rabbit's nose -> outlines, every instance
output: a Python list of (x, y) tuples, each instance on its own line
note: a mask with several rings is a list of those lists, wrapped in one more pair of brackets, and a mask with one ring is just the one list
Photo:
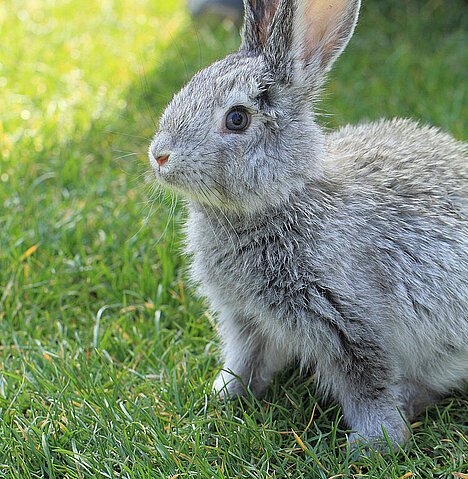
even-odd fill
[(159, 166), (161, 166), (167, 162), (170, 156), (170, 154), (164, 154), (166, 155), (158, 156), (156, 159), (157, 162)]

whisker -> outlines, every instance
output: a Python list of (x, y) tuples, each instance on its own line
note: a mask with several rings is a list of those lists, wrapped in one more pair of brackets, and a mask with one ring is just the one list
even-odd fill
[[(231, 228), (232, 232), (236, 235), (238, 241), (240, 244), (240, 239), (236, 231), (231, 222), (226, 215), (222, 209), (223, 208), (216, 208), (223, 216)], [(204, 186), (208, 191), (210, 191), (208, 187), (201, 177), (200, 179), (199, 179)], [(229, 232), (227, 232), (228, 238), (229, 236), (233, 244), (234, 250), (235, 248), (235, 244)], [(221, 225), (224, 222), (220, 222)]]
[(165, 235), (175, 212), (175, 208), (177, 204), (177, 201), (175, 201), (176, 195), (172, 192), (170, 192), (171, 196), (171, 207), (169, 213), (168, 219), (166, 223), (166, 225), (162, 233), (156, 243), (157, 245)]
[[(132, 156), (143, 156), (143, 154), (141, 153), (128, 153), (121, 155), (112, 159), (116, 160), (121, 159)], [(145, 154), (144, 156), (146, 156)]]
[(213, 227), (210, 217), (214, 215), (228, 237), (232, 243), (235, 250), (235, 245), (233, 240), (226, 227), (220, 219), (217, 213), (218, 209), (217, 210), (210, 200), (203, 188), (199, 188), (199, 191), (205, 200), (207, 204), (205, 205), (210, 208), (212, 215), (209, 215), (206, 210), (204, 202), (200, 201), (199, 203), (204, 210), (208, 220), (211, 229), (217, 241), (221, 243)]
[(175, 236), (175, 223), (176, 219), (175, 218), (175, 214), (177, 207), (178, 200), (178, 196), (176, 194), (175, 199), (175, 203), (173, 211), (172, 220), (172, 234), (171, 243), (171, 247), (173, 247), (173, 244)]
[[(130, 239), (131, 242), (136, 241), (137, 238), (140, 233), (148, 224), (150, 219), (153, 215), (153, 208), (155, 203), (151, 202), (149, 203), (150, 207), (148, 214), (145, 217), (140, 227), (137, 231)], [(160, 205), (158, 208), (159, 209)]]
[(186, 59), (185, 61), (185, 56), (183, 55), (182, 54), (177, 41), (176, 41), (171, 33), (169, 33), (170, 38), (171, 36), (171, 41), (176, 50), (178, 54), (180, 59), (181, 59), (184, 66), (185, 72), (185, 79), (188, 80), (192, 75), (190, 71), (187, 66)]
[(109, 133), (121, 136), (129, 137), (137, 139), (140, 139), (151, 142), (152, 140), (153, 139), (142, 136), (127, 134), (128, 133), (119, 132), (111, 130), (103, 130), (107, 133)]
[[(142, 71), (139, 77), (142, 82), (142, 90), (149, 94), (150, 92), (149, 84), (147, 78), (145, 71), (142, 68)], [(157, 122), (156, 122), (149, 105), (147, 101), (144, 101), (145, 106), (147, 113), (149, 116), (155, 130), (157, 129)]]

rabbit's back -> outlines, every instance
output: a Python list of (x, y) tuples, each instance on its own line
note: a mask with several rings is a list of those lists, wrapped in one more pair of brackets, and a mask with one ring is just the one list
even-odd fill
[[(433, 389), (443, 391), (468, 374), (468, 217), (468, 168), (467, 145), (433, 127), (422, 126), (410, 120), (396, 119), (352, 126), (348, 125), (327, 136), (327, 156), (324, 162), (326, 181), (333, 186), (329, 196), (334, 198), (334, 215), (323, 232), (319, 233), (321, 252), (340, 252), (323, 264), (322, 274), (335, 282), (346, 297), (352, 297), (371, 285), (370, 291), (359, 299), (368, 316), (380, 314), (381, 318), (375, 320), (382, 327), (389, 326), (388, 346), (398, 358), (400, 374), (415, 378), (425, 376)], [(340, 256), (346, 270), (339, 268)], [(330, 269), (339, 274), (329, 274)]]
[(404, 119), (394, 119), (361, 124), (356, 126), (348, 125), (328, 135), (326, 168), (334, 176), (339, 175), (339, 180), (350, 187), (376, 189), (382, 191), (382, 195), (416, 198), (420, 205), (427, 204), (436, 210), (444, 209), (446, 214), (458, 214), (468, 219), (468, 149), (466, 143), (455, 140), (451, 135), (442, 132), (434, 127), (422, 126), (413, 121)]

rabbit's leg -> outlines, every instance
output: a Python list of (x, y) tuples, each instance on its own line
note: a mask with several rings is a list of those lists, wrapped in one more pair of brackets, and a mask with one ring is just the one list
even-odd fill
[[(379, 436), (383, 439), (384, 431), (392, 444), (402, 444), (407, 440), (410, 434), (407, 422), (440, 397), (438, 393), (428, 388), (422, 384), (405, 381), (386, 388), (376, 389), (376, 384), (372, 387), (370, 382), (366, 394), (356, 397), (344, 399), (342, 403), (344, 416), (350, 426), (356, 433), (352, 435), (350, 441), (354, 447), (354, 442), (362, 440), (369, 441), (376, 441)], [(382, 446), (381, 440), (378, 446)], [(384, 449), (388, 446), (383, 444)]]
[(269, 340), (253, 325), (237, 315), (221, 316), (220, 331), (223, 347), (224, 364), (222, 369), (213, 384), (213, 391), (223, 397), (232, 397), (246, 394), (246, 386), (250, 389), (256, 397), (261, 396), (269, 384), (274, 373), (282, 369), (288, 362), (286, 351), (282, 350), (275, 344)]
[(395, 376), (382, 358), (378, 359), (370, 354), (371, 357), (359, 356), (350, 361), (344, 361), (347, 367), (341, 368), (343, 362), (332, 372), (331, 383), (332, 392), (341, 405), (345, 421), (354, 432), (349, 439), (352, 447), (356, 447), (360, 444), (384, 449), (388, 447), (384, 439), (386, 435), (392, 444), (403, 444), (410, 434), (406, 421), (406, 412), (401, 400), (402, 389), (404, 386), (395, 381)]
[(377, 399), (361, 398), (354, 398), (350, 401), (342, 401), (342, 407), (343, 413), (346, 421), (354, 432), (348, 440), (353, 448), (366, 447), (370, 444), (373, 448), (380, 449), (388, 449), (388, 444), (385, 438), (385, 434), (392, 445), (403, 444), (408, 438), (410, 433), (405, 421), (404, 414), (395, 403), (391, 395), (386, 396), (384, 395)]

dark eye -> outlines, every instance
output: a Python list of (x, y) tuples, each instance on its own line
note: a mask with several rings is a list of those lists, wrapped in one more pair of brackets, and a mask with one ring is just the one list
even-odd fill
[(228, 130), (233, 131), (242, 131), (246, 129), (249, 125), (250, 121), (250, 116), (248, 112), (242, 107), (236, 107), (228, 112), (225, 119), (225, 126)]

